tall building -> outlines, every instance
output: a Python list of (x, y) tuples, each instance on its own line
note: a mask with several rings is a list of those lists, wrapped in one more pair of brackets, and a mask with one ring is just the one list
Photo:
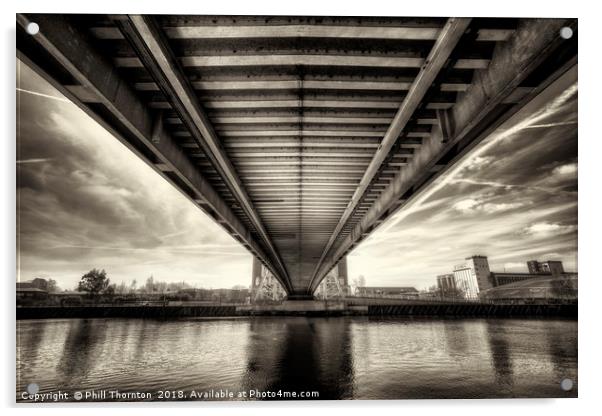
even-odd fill
[(480, 291), (489, 289), (493, 287), (492, 283), (490, 279), (490, 269), (487, 256), (476, 255), (466, 259), (471, 264), (477, 279), (478, 285)]
[(536, 260), (532, 260), (527, 262), (529, 273), (534, 274), (550, 274), (554, 277), (561, 276), (564, 272), (563, 263), (560, 261), (549, 260), (544, 262), (540, 262)]
[(527, 262), (527, 265), (529, 273), (534, 274), (540, 273), (544, 272), (542, 270), (541, 264), (539, 261), (535, 260), (531, 260)]
[(490, 271), (487, 256), (476, 255), (471, 257), (466, 258), (466, 263), (460, 265), (456, 265), (453, 272), (456, 288), (464, 292), (465, 298), (472, 299), (478, 298), (479, 292), (493, 287), (490, 278)]
[(459, 290), (463, 292), (464, 297), (470, 299), (474, 299), (478, 298), (479, 291), (476, 276), (472, 273), (472, 269), (466, 264), (455, 265), (453, 273), (456, 286)]
[(437, 286), (439, 290), (443, 293), (456, 289), (455, 279), (453, 274), (443, 274), (445, 275), (441, 275), (437, 276)]

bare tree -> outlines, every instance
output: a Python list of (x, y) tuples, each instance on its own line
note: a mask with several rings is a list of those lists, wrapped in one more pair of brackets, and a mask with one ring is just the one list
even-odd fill
[(147, 279), (144, 287), (144, 291), (147, 293), (151, 293), (155, 291), (155, 287), (154, 278), (152, 275), (148, 278)]
[(115, 289), (115, 293), (120, 294), (125, 294), (129, 293), (129, 289), (125, 282), (122, 281), (119, 285), (117, 285)]
[(358, 287), (365, 287), (366, 285), (366, 280), (364, 276), (362, 275), (359, 276), (353, 280), (353, 286)]

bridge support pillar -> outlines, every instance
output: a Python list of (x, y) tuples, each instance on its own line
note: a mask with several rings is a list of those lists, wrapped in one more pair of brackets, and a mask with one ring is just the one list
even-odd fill
[(283, 299), (286, 295), (286, 293), (282, 287), (282, 286), (274, 276), (256, 257), (253, 257), (252, 276), (252, 281), (250, 295), (251, 304), (263, 301), (277, 301)]
[(348, 269), (347, 258), (345, 255), (338, 264), (337, 268), (339, 283), (343, 292), (343, 295), (346, 296), (350, 294), (350, 288), (348, 280)]
[(273, 275), (257, 258), (253, 258), (251, 293), (250, 295), (252, 304), (263, 300), (272, 301), (280, 300), (285, 297), (289, 300), (299, 301), (302, 300), (315, 300), (316, 298), (323, 299), (344, 297), (349, 295), (349, 290), (347, 260), (345, 256), (331, 272), (323, 280), (314, 294), (305, 292), (299, 293), (292, 293), (287, 295), (281, 285)]
[(335, 268), (322, 280), (315, 293), (318, 299), (326, 299), (346, 297), (350, 294), (350, 290), (348, 280), (348, 275), (347, 260), (345, 255)]

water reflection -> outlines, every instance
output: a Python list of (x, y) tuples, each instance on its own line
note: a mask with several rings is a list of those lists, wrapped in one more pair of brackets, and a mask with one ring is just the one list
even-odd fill
[(17, 327), (17, 365), (18, 373), (17, 398), (28, 382), (37, 381), (43, 391), (111, 388), (126, 391), (189, 390), (272, 391), (318, 391), (321, 399), (377, 399), (483, 397), (576, 397), (577, 389), (565, 393), (559, 389), (559, 381), (567, 377), (577, 382), (577, 325), (576, 321), (516, 320), (457, 320), (357, 318), (266, 318), (164, 321), (140, 320), (76, 320), (20, 321)]
[(560, 381), (565, 378), (570, 378), (575, 382), (577, 375), (576, 368), (573, 367), (573, 363), (577, 362), (578, 350), (578, 338), (570, 331), (566, 331), (564, 327), (556, 323), (553, 331), (546, 331), (546, 336), (548, 348), (548, 355), (552, 364), (556, 378)]
[(249, 343), (247, 372), (243, 384), (247, 390), (256, 389), (261, 391), (318, 392), (321, 399), (338, 399), (352, 397), (353, 366), (351, 356), (349, 326), (346, 320), (325, 318), (319, 319), (294, 318), (282, 319), (277, 318), (267, 321), (263, 319), (253, 320), (251, 324), (252, 339)]
[(513, 380), (513, 375), (512, 362), (509, 348), (508, 335), (506, 329), (503, 325), (499, 325), (500, 322), (488, 320), (486, 322), (486, 326), (489, 343), (489, 347), (491, 352), (491, 360), (495, 375), (496, 383), (502, 388), (508, 388), (512, 386)]
[[(46, 331), (47, 325), (42, 325), (34, 329), (27, 326), (23, 330), (17, 321), (17, 360), (19, 361), (26, 360), (30, 362), (34, 362), (38, 360), (40, 355), (40, 349), (42, 342), (46, 340)], [(26, 346), (27, 354), (25, 357), (21, 357), (21, 349)]]
[(466, 352), (468, 349), (468, 342), (470, 338), (467, 333), (467, 322), (464, 320), (450, 320), (444, 325), (442, 327), (446, 342), (447, 350), (450, 354), (461, 356), (465, 356)]
[(68, 385), (81, 384), (90, 372), (95, 368), (97, 360), (99, 357), (99, 350), (104, 342), (106, 333), (105, 329), (104, 321), (85, 320), (70, 321), (62, 353), (57, 368), (59, 374), (64, 382)]
[(148, 336), (150, 335), (147, 330), (149, 321), (143, 319), (142, 324), (138, 325), (138, 329), (136, 337), (135, 359), (140, 360), (144, 360), (145, 348), (148, 344)]
[(474, 319), (450, 320), (377, 318), (369, 321), (352, 322), (352, 337), (354, 370), (354, 398), (476, 398), (499, 397), (575, 397), (576, 391), (564, 392), (559, 389), (559, 380), (553, 366), (558, 361), (564, 363), (561, 372), (566, 376), (576, 375), (577, 358), (558, 346), (550, 348), (551, 344), (560, 342), (567, 348), (572, 348), (577, 335), (577, 323), (572, 321), (518, 320), (486, 320)]

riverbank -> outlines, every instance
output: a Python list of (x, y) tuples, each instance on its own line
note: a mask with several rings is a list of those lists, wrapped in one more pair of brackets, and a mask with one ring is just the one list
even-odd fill
[(76, 306), (54, 307), (17, 307), (16, 312), (17, 320), (34, 319), (78, 318), (133, 318), (166, 319), (198, 317), (274, 316), (422, 316), (445, 317), (555, 317), (576, 319), (578, 314), (577, 304), (551, 305), (521, 305), (491, 304), (408, 304), (376, 305), (349, 305), (343, 302), (316, 302), (303, 304), (297, 302), (293, 304), (285, 302), (280, 305), (269, 305), (163, 306), (146, 305), (142, 306)]

